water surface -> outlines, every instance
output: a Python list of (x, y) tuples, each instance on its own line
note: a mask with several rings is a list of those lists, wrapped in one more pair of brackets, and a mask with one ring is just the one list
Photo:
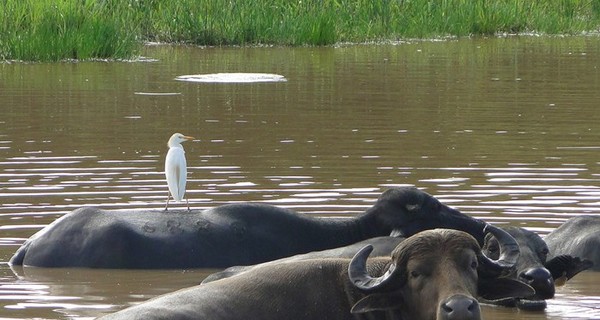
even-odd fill
[[(24, 240), (60, 216), (82, 206), (96, 206), (108, 209), (163, 209), (167, 192), (163, 171), (166, 142), (172, 133), (179, 132), (199, 138), (184, 144), (189, 168), (187, 195), (193, 208), (201, 209), (238, 201), (261, 201), (320, 216), (350, 216), (368, 209), (382, 191), (391, 186), (415, 185), (464, 212), (494, 223), (524, 227), (545, 235), (570, 217), (583, 214), (600, 215), (600, 112), (596, 111), (600, 100), (600, 39), (593, 37), (518, 37), (405, 42), (387, 45), (359, 45), (319, 48), (212, 48), (148, 46), (141, 62), (19, 63), (0, 64), (0, 318), (80, 319), (91, 318), (175, 289), (199, 283), (209, 270), (142, 271), (23, 268), (10, 269), (6, 262)], [(506, 308), (484, 307), (485, 319), (600, 319), (600, 273), (584, 272), (560, 289), (544, 313), (525, 312)], [(174, 80), (180, 75), (222, 73), (271, 73), (285, 76), (287, 83), (188, 83)]]

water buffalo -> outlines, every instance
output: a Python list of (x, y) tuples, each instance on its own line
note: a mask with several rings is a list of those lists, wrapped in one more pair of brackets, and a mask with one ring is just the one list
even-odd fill
[(423, 230), (439, 227), (457, 229), (482, 236), (484, 222), (473, 219), (441, 203), (430, 195), (414, 187), (387, 189), (365, 213), (346, 219), (318, 218), (270, 205), (246, 203), (225, 205), (202, 211), (112, 211), (95, 208), (82, 208), (63, 216), (35, 234), (22, 245), (9, 261), (13, 265), (26, 265), (44, 267), (142, 268), (221, 268), (236, 265), (249, 265), (306, 252), (343, 246), (373, 237), (395, 234), (408, 236)]
[[(548, 246), (553, 257), (563, 255), (571, 255), (587, 259), (593, 263), (591, 270), (600, 271), (600, 216), (579, 216), (571, 218), (544, 238)], [(571, 274), (565, 274), (568, 278)]]
[[(545, 299), (549, 299), (553, 297), (555, 292), (555, 280), (557, 280), (565, 274), (570, 278), (591, 266), (590, 261), (568, 255), (557, 256), (548, 260), (548, 256), (550, 251), (546, 243), (537, 233), (518, 227), (504, 227), (503, 229), (516, 239), (520, 247), (521, 254), (512, 273), (508, 276), (526, 283), (533, 287), (536, 291), (534, 295), (523, 298), (518, 298), (504, 299), (493, 301), (496, 304), (511, 306), (516, 306), (522, 309), (535, 310), (543, 309), (547, 306)], [(485, 239), (483, 250), (486, 255), (492, 258), (498, 257), (499, 251), (498, 241), (488, 235)]]
[(410, 319), (417, 320), (442, 319), (449, 320), (453, 319), (470, 320), (481, 319), (479, 304), (474, 297), (478, 294), (493, 297), (530, 295), (533, 291), (528, 285), (500, 276), (512, 267), (518, 256), (518, 247), (511, 237), (497, 229), (491, 231), (503, 242), (501, 258), (493, 261), (483, 255), (476, 240), (465, 232), (445, 229), (436, 229), (422, 232), (400, 243), (392, 253), (391, 257), (367, 259), (373, 247), (368, 246), (358, 252), (353, 259), (315, 259), (259, 266), (237, 276), (177, 291), (100, 318), (104, 320), (119, 319), (204, 319), (219, 320), (242, 319), (294, 319)]
[(203, 284), (218, 280), (223, 278), (227, 278), (247, 271), (259, 266), (263, 266), (284, 263), (322, 258), (352, 258), (359, 250), (368, 245), (370, 245), (373, 249), (370, 255), (373, 257), (382, 257), (389, 256), (394, 249), (403, 241), (407, 238), (403, 237), (396, 237), (386, 236), (367, 239), (347, 246), (300, 254), (263, 263), (256, 265), (246, 265), (232, 266), (208, 275), (202, 282)]
[[(510, 273), (507, 277), (529, 284), (536, 292), (528, 297), (506, 297), (495, 301), (485, 300), (489, 303), (520, 308), (530, 310), (544, 309), (546, 305), (545, 299), (553, 298), (555, 290), (555, 280), (565, 275), (569, 278), (590, 267), (589, 261), (567, 255), (563, 255), (547, 260), (548, 248), (540, 236), (533, 232), (519, 227), (505, 227), (502, 229), (512, 236), (520, 246), (520, 256)], [(400, 243), (406, 238), (378, 237), (344, 247), (297, 255), (264, 264), (274, 264), (284, 261), (295, 261), (319, 258), (348, 258), (361, 247), (368, 243), (374, 246), (373, 256), (386, 256)], [(231, 276), (251, 270), (255, 266), (234, 266), (210, 275), (202, 283), (206, 283)], [(495, 238), (488, 235), (481, 240), (484, 244), (482, 249), (485, 254), (492, 258), (499, 258), (499, 245)]]

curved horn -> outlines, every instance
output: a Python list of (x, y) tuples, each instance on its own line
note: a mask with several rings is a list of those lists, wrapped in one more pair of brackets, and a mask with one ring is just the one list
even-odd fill
[(396, 266), (393, 262), (391, 264), (381, 277), (371, 277), (368, 272), (366, 266), (367, 259), (373, 250), (373, 245), (367, 245), (358, 251), (352, 259), (349, 265), (348, 270), (349, 278), (353, 285), (359, 289), (366, 291), (373, 291), (378, 289), (388, 283), (394, 273)]
[(482, 254), (482, 258), (481, 261), (485, 271), (495, 276), (508, 274), (513, 269), (520, 255), (520, 249), (518, 244), (512, 236), (505, 231), (497, 227), (487, 224), (484, 229), (484, 233), (490, 233), (495, 237), (499, 244), (500, 254), (498, 260), (493, 260)]

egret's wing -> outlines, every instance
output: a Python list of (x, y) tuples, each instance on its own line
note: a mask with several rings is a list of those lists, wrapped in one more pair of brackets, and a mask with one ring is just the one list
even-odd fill
[(185, 193), (186, 179), (186, 175), (187, 171), (186, 166), (186, 162), (183, 150), (180, 148), (171, 148), (168, 153), (166, 158), (165, 167), (165, 173), (169, 190), (174, 199), (178, 201), (182, 200)]
[(185, 157), (183, 151), (182, 153), (182, 160), (180, 165), (178, 165), (177, 170), (177, 174), (179, 183), (178, 187), (179, 195), (179, 200), (183, 199), (186, 190), (187, 172), (187, 166)]

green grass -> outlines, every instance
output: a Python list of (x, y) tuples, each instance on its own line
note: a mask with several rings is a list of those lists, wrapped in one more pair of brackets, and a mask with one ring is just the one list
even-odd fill
[(0, 5), (0, 58), (36, 61), (53, 61), (65, 59), (118, 58), (127, 58), (134, 55), (139, 46), (136, 33), (117, 13), (105, 10), (94, 1), (71, 0), (67, 1), (35, 0), (4, 0)]
[(600, 25), (600, 0), (552, 0), (542, 1), (520, 0), (254, 0), (179, 0), (175, 1), (153, 0), (0, 0), (0, 59), (51, 61), (67, 59), (130, 58), (136, 55), (144, 41), (152, 41), (206, 45), (244, 45), (265, 44), (288, 45), (328, 45), (340, 42), (359, 42), (452, 36), (489, 35), (500, 33), (517, 33), (534, 32), (548, 34), (573, 34), (589, 31), (597, 31)]

